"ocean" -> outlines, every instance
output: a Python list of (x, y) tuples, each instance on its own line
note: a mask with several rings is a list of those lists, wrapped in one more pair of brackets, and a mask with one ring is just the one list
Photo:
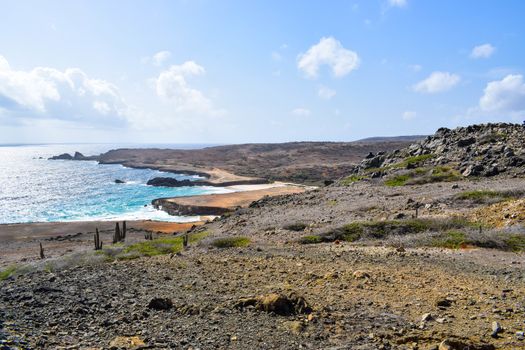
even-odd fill
[[(0, 224), (10, 223), (55, 222), (94, 220), (129, 220), (148, 219), (162, 221), (183, 222), (196, 220), (196, 217), (175, 217), (152, 207), (151, 202), (154, 198), (232, 192), (226, 188), (203, 187), (190, 187), (170, 188), (147, 186), (146, 182), (151, 178), (161, 176), (179, 179), (195, 179), (199, 177), (168, 173), (155, 170), (126, 168), (120, 165), (106, 165), (91, 161), (47, 160), (50, 156), (78, 151), (86, 155), (100, 154), (111, 149), (155, 147), (162, 148), (201, 148), (205, 145), (142, 145), (80, 144), (44, 144), (40, 145), (0, 145)], [(124, 180), (126, 184), (115, 184), (116, 179)]]

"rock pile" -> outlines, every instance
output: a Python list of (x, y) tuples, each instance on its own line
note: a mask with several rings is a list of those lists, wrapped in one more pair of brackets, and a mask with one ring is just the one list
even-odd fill
[(441, 128), (433, 135), (413, 144), (406, 148), (388, 153), (382, 152), (375, 154), (370, 153), (360, 164), (358, 172), (362, 173), (366, 172), (370, 173), (375, 177), (400, 169), (411, 169), (419, 167), (426, 167), (447, 166), (460, 172), (464, 177), (477, 176), (489, 177), (502, 173), (525, 174), (525, 126), (519, 124), (497, 123), (490, 123), (452, 129)]

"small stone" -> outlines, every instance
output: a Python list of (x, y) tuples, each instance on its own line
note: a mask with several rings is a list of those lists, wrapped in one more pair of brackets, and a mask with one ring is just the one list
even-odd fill
[(433, 320), (434, 318), (430, 313), (426, 313), (422, 315), (421, 321), (423, 322), (427, 322)]
[(524, 340), (525, 338), (525, 332), (521, 331), (517, 331), (519, 332), (516, 332), (516, 336), (518, 340)]
[(491, 336), (495, 338), (495, 337), (499, 336), (498, 335), (502, 330), (502, 328), (498, 321), (493, 321), (492, 324), (492, 332)]
[(353, 277), (356, 279), (366, 279), (370, 278), (370, 274), (366, 271), (360, 270), (358, 270), (353, 273)]

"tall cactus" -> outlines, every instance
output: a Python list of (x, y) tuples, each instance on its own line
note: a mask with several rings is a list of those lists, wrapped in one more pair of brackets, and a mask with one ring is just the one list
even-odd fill
[(113, 245), (121, 240), (121, 236), (119, 224), (120, 223), (116, 222), (115, 231), (114, 230), (113, 241)]
[(102, 242), (100, 240), (99, 231), (97, 227), (96, 230), (94, 237), (95, 250), (101, 250), (102, 248)]
[(189, 238), (189, 237), (188, 233), (187, 233), (183, 235), (183, 248), (186, 249), (187, 249)]
[(43, 243), (39, 243), (40, 249), (40, 259), (45, 259), (44, 250), (42, 244)]
[(122, 229), (121, 240), (124, 241), (126, 237), (126, 232), (127, 230), (126, 225), (126, 221), (123, 221), (122, 225)]

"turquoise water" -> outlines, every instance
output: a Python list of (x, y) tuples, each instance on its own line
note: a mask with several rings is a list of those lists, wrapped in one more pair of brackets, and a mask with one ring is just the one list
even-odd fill
[[(34, 145), (0, 146), (0, 223), (50, 222), (92, 220), (117, 220), (148, 219), (166, 221), (193, 221), (195, 217), (176, 217), (155, 209), (151, 205), (151, 201), (155, 198), (229, 192), (225, 189), (209, 187), (192, 187), (170, 188), (147, 186), (146, 182), (153, 177), (166, 176), (181, 179), (194, 179), (198, 177), (180, 175), (145, 169), (132, 169), (117, 165), (103, 165), (93, 161), (49, 161), (48, 157), (66, 152), (71, 153), (78, 151), (86, 155), (96, 154), (120, 147), (133, 147), (133, 145), (68, 145)], [(126, 184), (115, 184), (114, 179), (125, 180)], [(198, 146), (188, 146), (184, 148), (195, 148)]]

